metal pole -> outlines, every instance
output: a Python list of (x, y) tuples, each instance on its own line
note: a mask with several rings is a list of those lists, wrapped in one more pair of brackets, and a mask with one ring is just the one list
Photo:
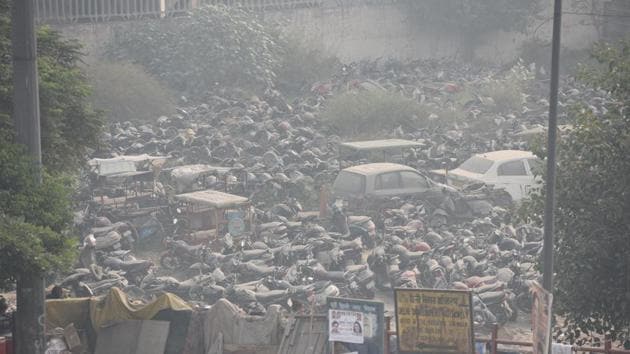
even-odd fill
[[(41, 184), (41, 153), (39, 103), (37, 61), (37, 49), (34, 18), (35, 10), (34, 0), (17, 0), (12, 2), (12, 36), (13, 58), (13, 118), (15, 126), (17, 143), (25, 145), (28, 153), (34, 161), (35, 166), (33, 178)], [(16, 333), (15, 341), (17, 354), (42, 354), (45, 350), (45, 342), (44, 325), (45, 321), (44, 300), (44, 279), (42, 274), (24, 274), (17, 275), (17, 298)]]
[[(547, 156), (546, 196), (545, 205), (544, 228), (543, 263), (543, 287), (553, 295), (554, 228), (555, 194), (556, 172), (556, 145), (557, 123), (558, 90), (559, 82), (559, 59), (560, 53), (561, 31), (562, 0), (554, 0), (554, 11), (552, 41), (552, 55), (551, 70), (548, 131)], [(551, 339), (549, 345), (546, 352), (551, 354)], [(551, 327), (547, 335), (551, 338)]]
[(547, 168), (544, 231), (543, 262), (543, 287), (553, 294), (553, 259), (554, 227), (556, 164), (556, 143), (557, 121), (558, 92), (559, 80), (559, 66), (560, 44), (562, 0), (555, 0), (554, 5), (553, 35), (552, 40), (552, 55), (549, 112), (548, 133), (547, 154)]

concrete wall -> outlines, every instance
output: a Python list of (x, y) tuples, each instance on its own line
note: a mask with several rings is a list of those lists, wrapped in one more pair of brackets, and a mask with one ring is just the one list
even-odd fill
[[(367, 5), (344, 8), (324, 8), (302, 9), (289, 12), (270, 13), (267, 18), (284, 22), (288, 32), (296, 33), (319, 43), (328, 51), (350, 61), (360, 59), (385, 57), (408, 58), (437, 58), (458, 56), (466, 49), (466, 39), (454, 34), (441, 31), (418, 31), (409, 23), (406, 15), (395, 5)], [(550, 40), (553, 12), (550, 5), (540, 15), (541, 19), (532, 25), (528, 33), (519, 33), (497, 32), (489, 34), (479, 42), (487, 43), (475, 50), (476, 57), (493, 62), (501, 63), (514, 60), (523, 41), (535, 37), (544, 40)], [(572, 49), (582, 49), (587, 48), (600, 37), (596, 26), (580, 15), (565, 14), (563, 18), (562, 46)]]
[[(311, 42), (322, 46), (327, 52), (337, 55), (345, 61), (393, 57), (398, 58), (431, 58), (454, 57), (462, 54), (466, 45), (465, 40), (453, 34), (436, 31), (417, 32), (395, 4), (374, 4), (343, 7), (335, 6), (297, 9), (265, 13), (265, 20), (280, 22), (287, 32), (302, 36)], [(478, 58), (497, 63), (505, 63), (515, 59), (524, 40), (535, 38), (550, 40), (552, 19), (551, 0), (545, 0), (550, 2), (546, 10), (540, 14), (540, 19), (526, 34), (499, 32), (488, 34), (484, 40), (486, 44), (476, 49), (475, 53)], [(112, 34), (112, 27), (123, 23), (74, 24), (57, 26), (67, 37), (77, 38), (85, 44), (89, 62), (102, 52), (102, 46)], [(599, 38), (599, 31), (596, 25), (585, 16), (566, 14), (563, 18), (562, 42), (564, 47), (572, 49), (586, 49)]]

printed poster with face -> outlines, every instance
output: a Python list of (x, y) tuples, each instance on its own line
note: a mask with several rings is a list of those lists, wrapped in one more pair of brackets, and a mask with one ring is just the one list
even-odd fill
[(336, 341), (350, 343), (360, 344), (364, 343), (364, 316), (362, 312), (342, 310), (334, 310), (330, 309), (328, 318), (329, 320), (329, 341)]

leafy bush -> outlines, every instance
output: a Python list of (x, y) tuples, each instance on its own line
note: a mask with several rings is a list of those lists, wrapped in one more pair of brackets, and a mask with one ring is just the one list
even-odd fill
[(173, 95), (170, 91), (163, 87), (160, 81), (149, 75), (141, 66), (122, 62), (100, 62), (90, 65), (87, 69), (87, 73), (93, 88), (93, 104), (96, 109), (102, 110), (107, 118), (114, 121), (135, 120), (145, 120), (156, 118), (161, 115), (167, 115), (174, 112)]
[(337, 96), (326, 102), (326, 106), (322, 118), (338, 129), (341, 134), (349, 136), (368, 136), (384, 130), (390, 130), (399, 126), (407, 127), (416, 125), (418, 120), (428, 115), (423, 106), (411, 99), (385, 91), (350, 91)]
[[(551, 42), (547, 40), (542, 40), (538, 38), (535, 38), (526, 40), (521, 44), (518, 52), (520, 57), (525, 64), (535, 63), (538, 68), (536, 75), (543, 79), (548, 79), (550, 71), (551, 57)], [(597, 64), (591, 57), (588, 49), (575, 49), (564, 47), (560, 48), (560, 66), (564, 75), (573, 75), (577, 73), (579, 64)]]
[(480, 95), (491, 98), (493, 103), (496, 107), (496, 112), (501, 113), (520, 112), (522, 108), (524, 96), (534, 78), (535, 74), (520, 62), (513, 66), (510, 70), (504, 77), (496, 78), (490, 78), (483, 82), (479, 90)]
[(428, 30), (446, 33), (457, 34), (465, 38), (464, 59), (473, 59), (474, 51), (478, 45), (483, 44), (485, 34), (492, 31), (515, 31), (524, 32), (534, 17), (541, 9), (542, 2), (538, 0), (525, 1), (521, 0), (424, 0), (420, 1), (414, 0), (402, 0), (396, 3), (408, 18), (408, 23), (422, 31)]
[(316, 43), (311, 42), (304, 42), (303, 39), (294, 36), (282, 37), (281, 44), (281, 64), (277, 71), (276, 86), (284, 93), (290, 95), (296, 95), (308, 91), (315, 82), (327, 79), (334, 73), (341, 63), (336, 57), (326, 55), (323, 48)]
[(192, 97), (203, 97), (206, 93), (226, 88), (236, 87), (254, 90), (267, 87), (274, 80), (276, 68), (280, 65), (278, 39), (274, 32), (265, 27), (255, 16), (237, 8), (224, 6), (207, 6), (196, 9), (187, 16), (141, 22), (116, 30), (107, 51), (112, 58), (128, 60), (142, 65), (152, 74), (168, 83), (172, 88), (182, 91)]

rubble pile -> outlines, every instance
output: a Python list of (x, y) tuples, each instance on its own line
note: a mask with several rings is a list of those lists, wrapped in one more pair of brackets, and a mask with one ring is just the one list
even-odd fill
[[(529, 133), (542, 129), (547, 115), (547, 102), (540, 84), (532, 79), (530, 91), (523, 93), (521, 109), (513, 112), (497, 111), (496, 102), (474, 90), (501, 73), (425, 62), (367, 62), (345, 67), (328, 82), (314, 84), (311, 95), (290, 101), (274, 89), (259, 97), (235, 93), (211, 97), (201, 104), (183, 104), (176, 115), (150, 122), (113, 124), (105, 138), (109, 148), (96, 152), (99, 158), (143, 154), (169, 158), (152, 172), (159, 173), (148, 203), (105, 204), (90, 190), (91, 203), (78, 220), (84, 237), (79, 268), (58, 282), (77, 296), (103, 294), (116, 285), (132, 297), (147, 300), (162, 292), (171, 292), (203, 307), (225, 298), (252, 314), (263, 314), (269, 305), (279, 304), (291, 311), (310, 312), (322, 307), (327, 296), (373, 298), (395, 287), (425, 287), (474, 290), (474, 322), (479, 326), (508, 322), (531, 307), (527, 284), (540, 276), (533, 268), (542, 246), (542, 230), (534, 225), (515, 223), (510, 206), (496, 200), (494, 190), (484, 187), (462, 192), (447, 192), (430, 199), (394, 198), (366, 208), (357, 216), (326, 202), (329, 218), (303, 212), (319, 208), (321, 187), (329, 186), (341, 168), (365, 162), (340, 158), (337, 145), (343, 140), (332, 127), (318, 119), (327, 99), (347, 90), (386, 90), (401, 93), (427, 106), (461, 108), (464, 119), (434, 126), (434, 130), (393, 127), (379, 137), (399, 137), (423, 143), (421, 148), (405, 158), (405, 163), (424, 172), (432, 168), (452, 168), (474, 153), (503, 149), (526, 149)], [(213, 230), (195, 229), (177, 205), (176, 194), (209, 189), (244, 196), (251, 202), (251, 228), (243, 228), (236, 223)], [(596, 112), (602, 112), (607, 94), (576, 86), (570, 80), (561, 95), (562, 107), (585, 101)], [(134, 252), (146, 237), (164, 240), (165, 250), (159, 261), (135, 259)], [(109, 201), (124, 195), (117, 191), (107, 190)]]

